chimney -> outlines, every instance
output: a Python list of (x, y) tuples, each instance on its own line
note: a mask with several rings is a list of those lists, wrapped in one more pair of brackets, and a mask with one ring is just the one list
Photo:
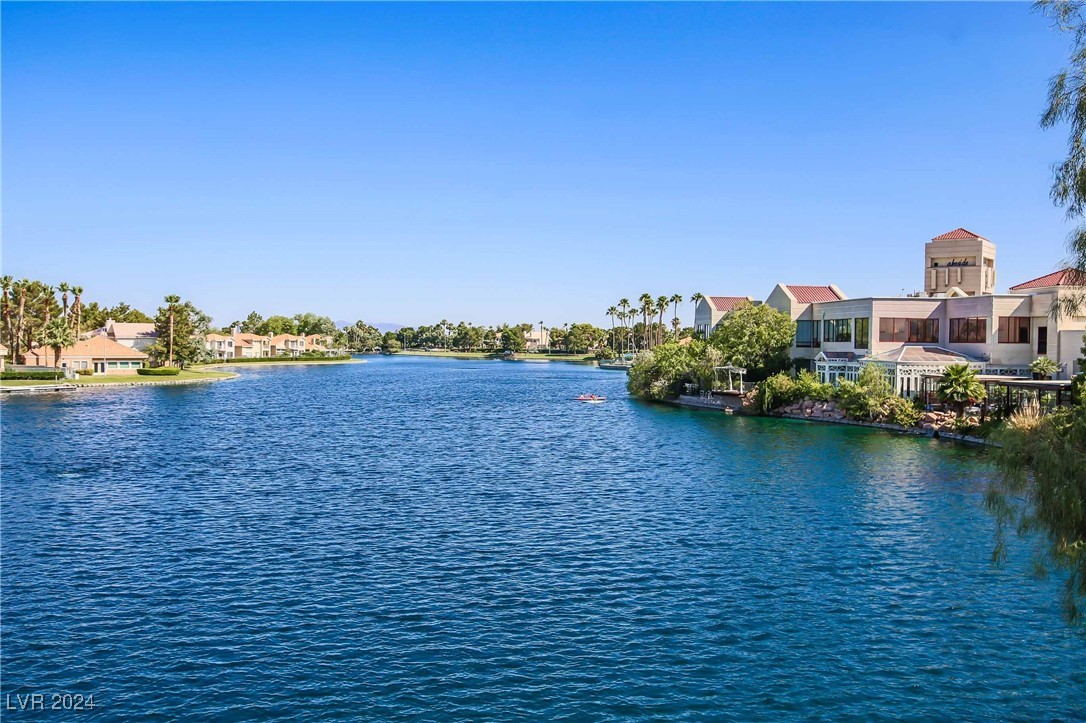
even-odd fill
[(241, 330), (239, 325), (235, 325), (232, 330), (232, 334), (236, 336), (240, 334)]

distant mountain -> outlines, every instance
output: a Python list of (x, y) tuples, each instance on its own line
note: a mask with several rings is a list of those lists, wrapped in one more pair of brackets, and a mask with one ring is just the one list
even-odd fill
[[(371, 324), (380, 331), (383, 332), (391, 331), (395, 332), (402, 328), (402, 325), (396, 323), (380, 322), (380, 323)], [(340, 320), (335, 320), (336, 327), (341, 329), (355, 323), (354, 321)]]

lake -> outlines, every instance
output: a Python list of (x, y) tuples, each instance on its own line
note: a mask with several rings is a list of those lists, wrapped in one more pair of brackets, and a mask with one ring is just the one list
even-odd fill
[[(992, 471), (984, 450), (864, 429), (687, 410), (632, 401), (624, 392), (625, 374), (569, 364), (382, 357), (355, 365), (243, 368), (237, 380), (203, 385), (93, 390), (2, 401), (2, 692), (8, 708), (32, 693), (94, 695), (84, 719), (533, 719), (1086, 718), (1086, 642), (1059, 617), (1060, 580), (1031, 578), (1028, 549), (1019, 543), (1006, 570), (990, 566), (994, 525), (982, 502)], [(571, 399), (581, 393), (606, 394), (607, 404), (585, 405)]]

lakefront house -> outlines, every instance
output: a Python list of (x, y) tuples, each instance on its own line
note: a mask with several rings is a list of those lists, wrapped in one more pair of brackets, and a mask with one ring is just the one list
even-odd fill
[(749, 296), (730, 296), (702, 295), (695, 308), (694, 325), (697, 332), (704, 337), (708, 337), (727, 313), (744, 303), (755, 305), (762, 303)]
[[(59, 366), (67, 371), (89, 370), (96, 374), (115, 375), (136, 374), (138, 369), (142, 367), (147, 357), (145, 353), (115, 341), (103, 334), (96, 334), (61, 349)], [(54, 353), (52, 347), (37, 347), (26, 352), (26, 365), (50, 367), (55, 366)]]
[(796, 319), (797, 331), (792, 350), (793, 359), (806, 360), (824, 383), (856, 378), (864, 365), (874, 363), (884, 368), (900, 393), (912, 397), (920, 388), (921, 378), (942, 373), (949, 364), (966, 364), (987, 375), (1029, 377), (1029, 364), (1042, 355), (1055, 361), (1061, 367), (1057, 378), (1067, 379), (1079, 371), (1078, 360), (1086, 326), (1086, 316), (1053, 315), (1054, 301), (1086, 290), (1085, 280), (1072, 270), (1060, 271), (1010, 287), (1009, 293), (995, 294), (995, 246), (991, 241), (961, 227), (931, 240), (925, 247), (924, 291), (907, 296), (848, 299), (833, 285), (819, 287), (778, 284), (766, 303)]

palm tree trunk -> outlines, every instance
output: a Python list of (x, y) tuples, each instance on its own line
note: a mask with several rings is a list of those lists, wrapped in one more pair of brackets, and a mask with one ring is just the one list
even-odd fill
[(24, 357), (21, 340), (23, 332), (26, 296), (26, 292), (25, 288), (20, 288), (16, 327), (16, 333), (14, 343), (13, 361), (18, 364), (24, 363)]
[(174, 311), (171, 304), (169, 315), (169, 337), (168, 360), (168, 366), (173, 366), (174, 336)]

